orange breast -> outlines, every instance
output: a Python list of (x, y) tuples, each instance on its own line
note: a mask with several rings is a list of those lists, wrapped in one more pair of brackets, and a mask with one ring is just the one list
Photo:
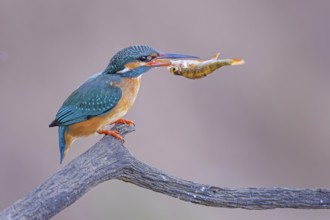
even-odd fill
[(101, 116), (94, 117), (88, 120), (74, 124), (69, 126), (68, 135), (74, 138), (84, 136), (88, 136), (96, 133), (96, 131), (100, 129), (106, 125), (115, 121), (124, 116), (130, 109), (134, 103), (140, 87), (141, 76), (135, 78), (125, 78), (119, 83), (113, 83), (113, 86), (121, 87), (122, 91), (122, 97), (116, 106), (110, 111), (106, 114)]

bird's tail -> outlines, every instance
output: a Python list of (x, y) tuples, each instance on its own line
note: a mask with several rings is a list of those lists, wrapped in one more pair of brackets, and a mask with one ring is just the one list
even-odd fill
[(59, 126), (58, 131), (59, 142), (60, 158), (60, 163), (62, 163), (62, 159), (63, 160), (65, 156), (66, 146), (65, 133), (67, 129), (67, 126)]

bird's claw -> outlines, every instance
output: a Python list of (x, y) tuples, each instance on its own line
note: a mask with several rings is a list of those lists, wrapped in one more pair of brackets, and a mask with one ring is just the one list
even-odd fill
[(99, 134), (110, 135), (118, 139), (123, 143), (125, 142), (124, 138), (116, 131), (112, 130), (98, 130), (97, 133)]

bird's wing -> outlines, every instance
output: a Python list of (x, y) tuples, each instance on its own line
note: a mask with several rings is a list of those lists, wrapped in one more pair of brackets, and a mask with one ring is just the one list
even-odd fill
[(91, 78), (82, 85), (70, 95), (59, 110), (54, 121), (50, 125), (50, 127), (62, 125), (68, 125), (79, 122), (84, 121), (96, 116), (101, 115), (109, 111), (116, 106), (122, 95), (122, 92), (120, 88), (115, 86), (112, 86), (108, 80), (99, 80), (95, 78)]

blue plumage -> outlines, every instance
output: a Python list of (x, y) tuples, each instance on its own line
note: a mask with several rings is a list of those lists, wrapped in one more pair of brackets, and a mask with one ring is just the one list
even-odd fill
[[(194, 56), (175, 54), (161, 54), (151, 47), (144, 45), (138, 45), (125, 48), (116, 53), (111, 59), (107, 67), (103, 72), (93, 75), (67, 98), (57, 113), (54, 121), (49, 125), (50, 127), (59, 126), (58, 132), (59, 138), (59, 143), (61, 162), (67, 153), (72, 142), (77, 138), (83, 136), (88, 136), (98, 132), (102, 133), (101, 128), (109, 122), (115, 122), (118, 118), (125, 114), (133, 104), (140, 85), (140, 81), (137, 77), (154, 67), (167, 65), (168, 62), (162, 63), (163, 62), (148, 63), (153, 60), (171, 58), (189, 58)], [(121, 104), (127, 106), (115, 108), (121, 100), (125, 100)], [(106, 132), (106, 134), (113, 135), (118, 138), (122, 138), (119, 134), (115, 135), (114, 132), (110, 133)], [(125, 99), (122, 99), (123, 94), (126, 94)], [(109, 113), (113, 113), (112, 117)]]
[(89, 79), (70, 95), (63, 104), (59, 110), (54, 121), (51, 125), (68, 125), (86, 120), (92, 117), (101, 115), (111, 110), (118, 102), (122, 96), (122, 92), (120, 88), (110, 85), (111, 82), (118, 82), (121, 80), (119, 76), (115, 75), (101, 74)]
[[(116, 73), (121, 70), (124, 69), (124, 65), (130, 62), (135, 62), (133, 61), (142, 60), (139, 58), (146, 57), (147, 57), (152, 54), (159, 54), (155, 49), (149, 46), (145, 45), (135, 45), (123, 49), (117, 52), (111, 59), (105, 71), (105, 72), (112, 73)], [(150, 67), (146, 67), (148, 68), (144, 71), (150, 70)], [(135, 70), (139, 70), (140, 66), (138, 69), (134, 69), (133, 71), (135, 72)], [(140, 75), (144, 72), (139, 72)], [(134, 74), (136, 78), (137, 75)], [(146, 66), (142, 66), (140, 67), (145, 67)]]
[(58, 131), (59, 144), (60, 156), (60, 162), (61, 164), (64, 158), (64, 154), (66, 145), (64, 135), (67, 130), (67, 126), (59, 126)]
[(60, 160), (61, 164), (65, 154), (66, 145), (64, 136), (68, 129), (68, 125), (84, 121), (96, 116), (104, 114), (110, 111), (118, 102), (122, 96), (122, 92), (120, 88), (110, 85), (111, 82), (119, 82), (120, 80), (117, 75), (113, 75), (100, 74), (89, 79), (70, 95), (63, 104), (56, 115), (55, 119), (51, 125), (59, 125), (58, 133), (59, 139)]

